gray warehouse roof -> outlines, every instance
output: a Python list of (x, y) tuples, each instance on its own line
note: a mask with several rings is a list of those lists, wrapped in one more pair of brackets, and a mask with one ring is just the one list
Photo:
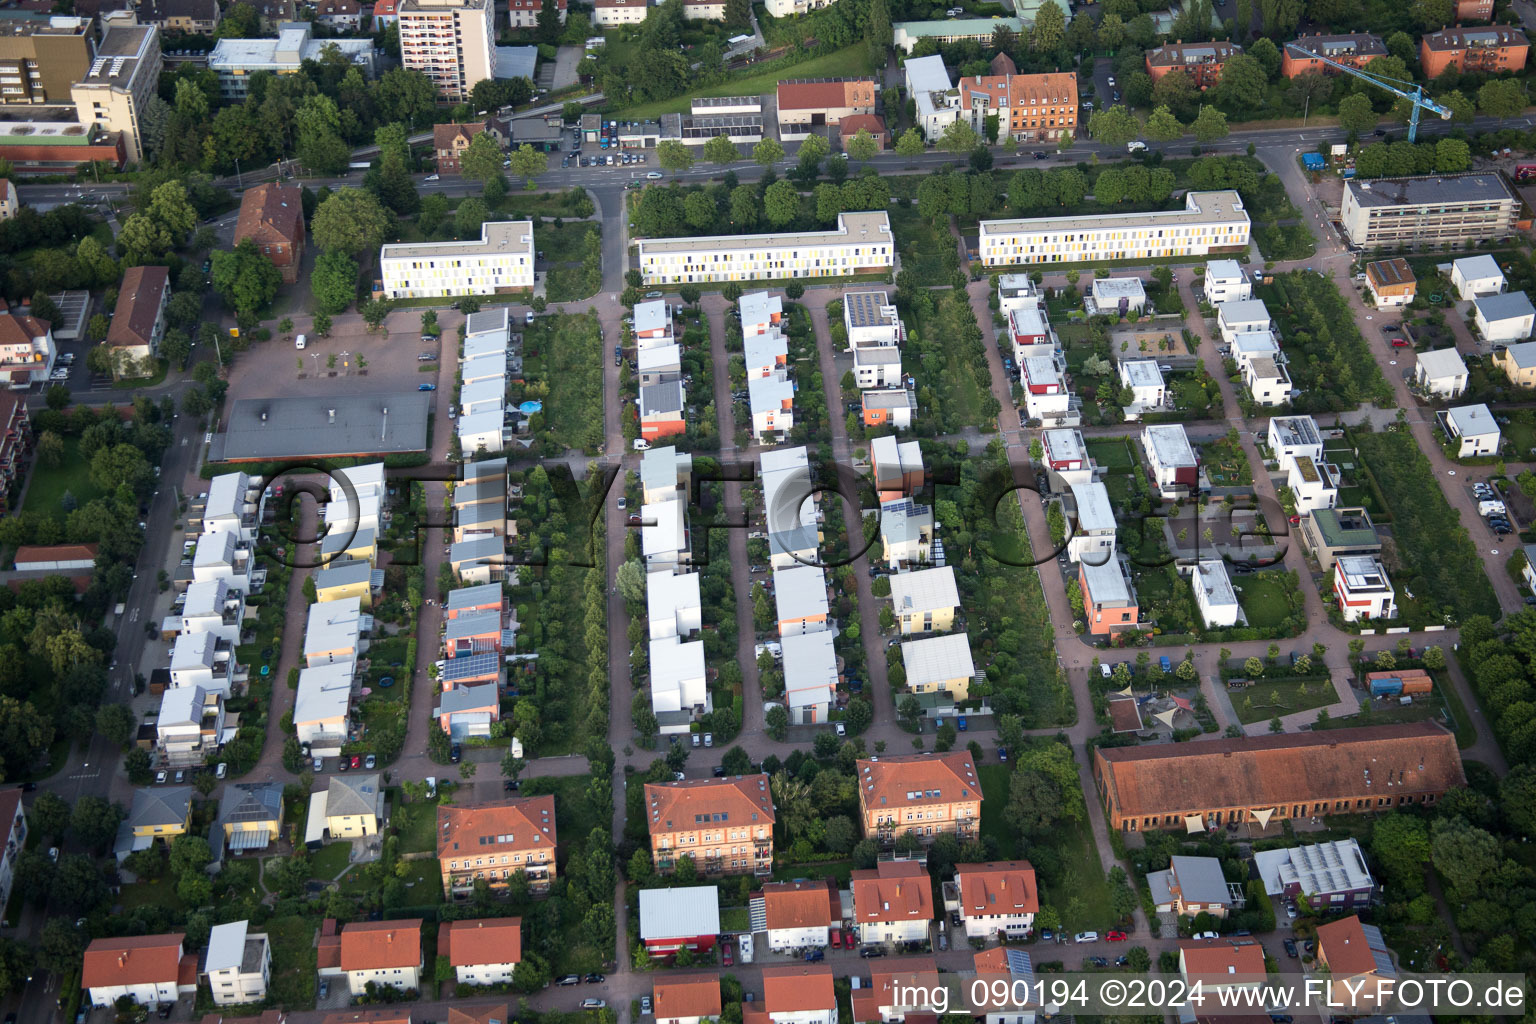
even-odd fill
[(1412, 205), (1454, 204), (1506, 200), (1514, 203), (1515, 197), (1497, 173), (1381, 179), (1365, 182), (1355, 178), (1344, 183), (1360, 207), (1380, 207)]
[(215, 437), (209, 461), (268, 460), (369, 455), (425, 451), (427, 446), (427, 423), (432, 395), (418, 392), (244, 399), (232, 403), (225, 432)]

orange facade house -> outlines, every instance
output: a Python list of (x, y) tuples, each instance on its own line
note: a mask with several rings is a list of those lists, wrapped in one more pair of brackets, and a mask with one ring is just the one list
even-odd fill
[(1301, 48), (1352, 68), (1361, 69), (1372, 59), (1389, 55), (1381, 37), (1370, 33), (1350, 33), (1337, 35), (1317, 35), (1303, 36), (1284, 46), (1280, 73), (1287, 78), (1295, 78), (1304, 73), (1315, 72), (1327, 75), (1341, 74), (1340, 70), (1319, 59), (1302, 54)]
[(773, 827), (776, 819), (766, 773), (736, 777), (646, 784), (644, 794), (653, 862), (658, 873), (671, 873), (681, 855), (691, 855), (698, 872), (708, 875), (731, 874), (770, 874), (773, 862)]
[(1120, 830), (1174, 829), (1197, 833), (1232, 823), (1250, 823), (1262, 831), (1282, 821), (1326, 814), (1369, 813), (1404, 805), (1432, 803), (1448, 790), (1466, 783), (1454, 735), (1432, 721), (1418, 723), (1216, 740), (1201, 743), (1140, 747), (1100, 748), (1094, 751), (1094, 775), (1111, 827)]
[(944, 753), (901, 755), (857, 762), (860, 807), (863, 834), (889, 844), (902, 834), (913, 834), (925, 843), (942, 834), (954, 834), (963, 841), (978, 835), (981, 792), (972, 756), (967, 750)]
[(1421, 39), (1420, 56), (1425, 78), (1434, 78), (1451, 68), (1464, 72), (1498, 73), (1515, 72), (1525, 68), (1530, 42), (1522, 30), (1506, 26), (1471, 27), (1455, 27), (1424, 35)]
[(469, 806), (439, 805), (437, 852), (446, 896), (463, 898), (473, 891), (475, 881), (484, 879), (493, 890), (504, 889), (518, 872), (524, 872), (533, 892), (546, 892), (556, 873), (556, 832), (554, 796), (542, 795)]
[(1218, 82), (1222, 66), (1232, 57), (1243, 52), (1242, 47), (1236, 44), (1220, 40), (1208, 42), (1185, 44), (1178, 42), (1158, 47), (1148, 51), (1145, 58), (1147, 72), (1154, 82), (1175, 70), (1181, 70), (1188, 74), (1196, 86), (1204, 91)]
[(1013, 74), (966, 77), (959, 82), (961, 108), (969, 111), (972, 124), (979, 132), (984, 126), (986, 117), (993, 114), (999, 115), (999, 137), (1011, 137), (1024, 141), (1055, 140), (1077, 128), (1078, 91), (1076, 74), (1070, 71), (1038, 74)]

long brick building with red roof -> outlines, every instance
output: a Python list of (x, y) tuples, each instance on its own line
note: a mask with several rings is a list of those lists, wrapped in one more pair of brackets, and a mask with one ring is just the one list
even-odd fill
[(493, 890), (504, 889), (518, 872), (524, 873), (534, 893), (546, 892), (555, 877), (557, 835), (553, 794), (470, 805), (440, 805), (438, 815), (438, 855), (445, 895), (462, 898), (472, 891), (476, 880), (484, 879)]
[(767, 774), (646, 784), (644, 797), (653, 863), (658, 873), (671, 873), (679, 856), (690, 855), (700, 873), (707, 875), (752, 873), (762, 875), (771, 873), (773, 856), (773, 828), (776, 818)]
[(963, 840), (976, 837), (979, 827), (981, 789), (972, 756), (966, 750), (953, 752), (894, 756), (857, 761), (860, 808), (863, 834), (888, 843), (909, 832), (928, 844), (935, 836), (950, 833)]

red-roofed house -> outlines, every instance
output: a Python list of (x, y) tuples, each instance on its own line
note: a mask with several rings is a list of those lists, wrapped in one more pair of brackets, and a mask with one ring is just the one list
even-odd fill
[(17, 388), (46, 381), (53, 370), (57, 351), (49, 322), (29, 316), (19, 316), (6, 310), (0, 310), (0, 386), (8, 385)]
[(1369, 932), (1356, 915), (1317, 927), (1317, 958), (1319, 966), (1327, 967), (1330, 1003), (1349, 1007), (1354, 1001), (1354, 994), (1369, 991), (1374, 998), (1380, 979), (1391, 979), (1396, 973), (1389, 952), (1378, 929), (1371, 927)]
[(752, 897), (753, 904), (761, 902), (770, 949), (776, 951), (809, 947), (825, 947), (829, 940), (829, 928), (841, 923), (840, 898), (835, 885), (831, 880), (766, 883), (760, 892)]
[(285, 283), (296, 283), (305, 243), (305, 226), (301, 200), (302, 188), (297, 184), (267, 183), (252, 187), (243, 194), (233, 241), (237, 246), (247, 238), (278, 268)]
[(152, 360), (156, 355), (165, 330), (164, 312), (170, 295), (168, 268), (163, 266), (130, 267), (124, 272), (114, 313), (105, 340), (113, 360), (113, 373), (116, 378), (151, 376), (153, 372)]
[(831, 967), (824, 964), (800, 964), (780, 967), (765, 967), (763, 971), (763, 1000), (743, 1006), (743, 1024), (837, 1024), (838, 1014)]
[(511, 917), (452, 921), (441, 926), (438, 941), (438, 957), (447, 959), (454, 970), (458, 984), (490, 985), (510, 985), (516, 964), (521, 960), (521, 918)]
[(860, 130), (867, 131), (876, 143), (879, 151), (884, 151), (891, 142), (890, 134), (883, 118), (872, 114), (856, 114), (841, 119), (838, 126), (843, 150), (846, 153), (849, 140), (855, 137)]
[(421, 919), (402, 920), (352, 923), (342, 928), (340, 938), (340, 970), (347, 975), (350, 990), (353, 996), (363, 995), (369, 982), (402, 990), (419, 989), (422, 961)]
[(989, 938), (997, 935), (1007, 939), (1024, 939), (1031, 933), (1035, 914), (1039, 911), (1039, 895), (1034, 869), (1028, 861), (1009, 861), (955, 865), (955, 880), (944, 887), (946, 911), (959, 912), (964, 923), (967, 936), (971, 938)]
[(1199, 984), (1208, 992), (1218, 988), (1234, 989), (1252, 989), (1260, 987), (1266, 980), (1266, 967), (1263, 947), (1255, 939), (1235, 938), (1216, 939), (1181, 942), (1179, 946), (1179, 967), (1181, 978), (1189, 985)]
[(183, 960), (190, 960), (191, 977), (184, 991), (196, 992), (196, 957), (184, 954), (182, 932), (164, 935), (132, 937), (92, 940), (84, 955), (81, 983), (94, 1007), (109, 1007), (125, 995), (141, 1006), (175, 1002), (183, 991)]
[(476, 805), (440, 805), (438, 819), (438, 853), (445, 896), (464, 898), (473, 890), (475, 881), (484, 878), (493, 890), (505, 889), (513, 875), (524, 873), (534, 893), (546, 892), (556, 873), (555, 851), (557, 841), (554, 800), (552, 794), (498, 801)]
[(853, 871), (851, 876), (854, 917), (863, 944), (921, 942), (928, 940), (934, 912), (930, 881), (924, 864), (917, 861), (881, 861), (876, 869)]
[(808, 79), (781, 81), (777, 87), (778, 114), (782, 134), (787, 138), (802, 139), (812, 127), (840, 124), (843, 118), (859, 115), (873, 115), (877, 91), (876, 82), (864, 79)]
[(718, 1020), (722, 1010), (722, 1003), (719, 974), (710, 972), (705, 973), (669, 975), (665, 981), (657, 981), (653, 988), (654, 1009), (656, 1024), (699, 1024), (707, 1020)]
[(870, 985), (853, 991), (851, 995), (852, 1016), (855, 1024), (917, 1024), (921, 1020), (933, 1021), (935, 1017), (931, 1012), (922, 1014), (903, 1010), (898, 1004), (894, 989), (899, 982), (904, 989), (908, 984), (931, 987), (940, 983), (936, 961), (932, 956), (888, 958), (872, 962), (870, 969)]
[(398, 6), (399, 0), (377, 0), (372, 9), (371, 27), (376, 31), (381, 31), (390, 24), (399, 21)]

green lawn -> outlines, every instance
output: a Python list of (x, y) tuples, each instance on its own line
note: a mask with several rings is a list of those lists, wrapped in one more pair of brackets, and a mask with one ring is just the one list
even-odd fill
[(680, 113), (688, 111), (693, 97), (758, 95), (775, 91), (780, 79), (805, 79), (856, 76), (867, 71), (866, 47), (860, 43), (791, 65), (775, 64), (772, 69), (738, 77), (728, 77), (718, 84), (689, 91), (671, 99), (642, 104), (610, 112), (610, 116), (617, 116), (629, 120), (655, 119), (666, 113)]
[(570, 776), (522, 778), (519, 796), (553, 794), (555, 798), (557, 832), (565, 841), (585, 840), (593, 828), (612, 826), (608, 807), (593, 807), (586, 794), (588, 775)]
[(90, 462), (80, 457), (78, 437), (65, 437), (62, 460), (57, 467), (47, 467), (39, 460), (35, 460), (22, 511), (62, 518), (65, 514), (62, 504), (65, 493), (72, 494), (78, 508), (105, 493), (90, 480)]
[(390, 823), (400, 836), (400, 853), (432, 852), (436, 850), (437, 802), (429, 800), (399, 804), (392, 810)]
[(151, 881), (145, 880), (121, 887), (121, 894), (117, 901), (126, 911), (142, 906), (153, 906), (160, 907), (176, 916), (185, 910), (184, 905), (176, 893), (174, 880), (168, 874), (159, 880)]
[(1126, 438), (1093, 438), (1085, 440), (1085, 447), (1095, 463), (1109, 470), (1129, 471), (1137, 465), (1136, 459), (1130, 448), (1130, 440)]
[(290, 1008), (313, 1005), (316, 992), (316, 955), (313, 943), (318, 917), (275, 917), (260, 928), (268, 935), (271, 948), (272, 962), (269, 995), (273, 1003)]
[(1234, 580), (1234, 588), (1238, 594), (1240, 603), (1251, 627), (1259, 629), (1274, 629), (1280, 627), (1291, 614), (1290, 600), (1277, 574), (1262, 573)]
[(601, 331), (596, 318), (587, 314), (561, 314), (539, 318), (525, 329), (525, 372), (531, 395), (536, 389), (544, 404), (543, 411), (534, 418), (535, 430), (542, 416), (544, 435), (555, 443), (568, 448), (587, 448), (592, 455), (603, 437)]
[(837, 860), (815, 863), (796, 863), (776, 865), (772, 875), (773, 881), (789, 881), (797, 879), (809, 879), (836, 878), (840, 887), (848, 885), (853, 865), (852, 860)]
[(750, 925), (749, 914), (749, 909), (745, 907), (733, 907), (720, 910), (720, 924), (723, 932), (740, 932), (748, 930)]
[(1269, 681), (1261, 678), (1253, 686), (1232, 693), (1232, 703), (1241, 723), (1248, 724), (1267, 721), (1277, 716), (1283, 716), (1310, 709), (1330, 706), (1339, 700), (1331, 681), (1325, 678), (1302, 680)]
[(310, 854), (309, 861), (312, 878), (327, 881), (335, 880), (349, 865), (351, 846), (350, 842), (334, 842)]
[(439, 903), (443, 901), (442, 877), (439, 859), (434, 857), (403, 862), (405, 866), (405, 874), (400, 876), (408, 892), (407, 904), (414, 907)]

